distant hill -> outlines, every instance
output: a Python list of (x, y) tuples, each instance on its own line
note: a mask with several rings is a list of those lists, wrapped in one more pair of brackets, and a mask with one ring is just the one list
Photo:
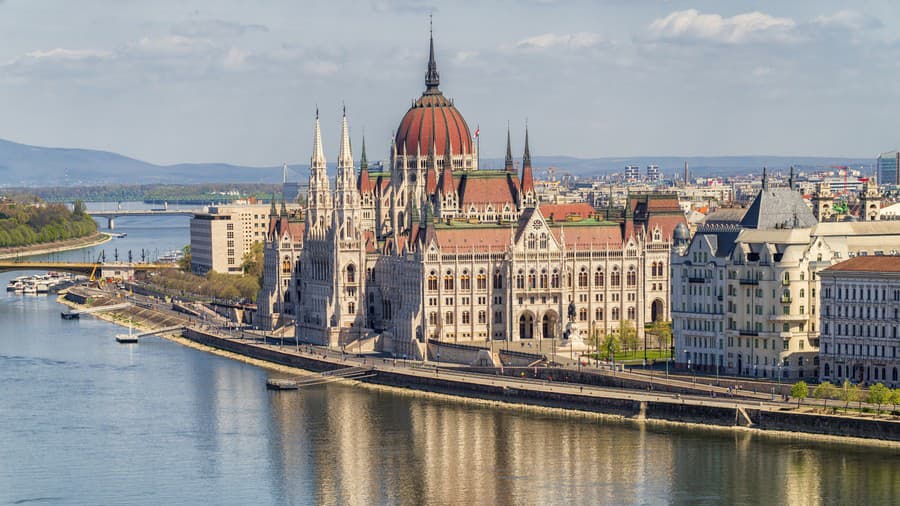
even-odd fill
[[(38, 147), (16, 143), (0, 139), (0, 186), (54, 186), (71, 185), (181, 183), (276, 183), (281, 181), (281, 167), (251, 167), (219, 163), (208, 163), (157, 165), (110, 152), (84, 149)], [(776, 172), (783, 171), (792, 164), (801, 172), (829, 168), (832, 164), (861, 168), (869, 174), (874, 168), (874, 159), (811, 157), (751, 156), (676, 157), (668, 156), (607, 157), (586, 159), (561, 156), (538, 156), (533, 159), (539, 176), (546, 174), (542, 169), (552, 166), (580, 177), (588, 177), (623, 171), (624, 165), (639, 165), (643, 173), (648, 164), (658, 165), (666, 176), (681, 175), (685, 161), (689, 163), (692, 176), (718, 175), (723, 176), (761, 172), (764, 165)], [(289, 178), (306, 180), (308, 164), (290, 165)], [(481, 159), (481, 168), (503, 168), (503, 159)]]
[(273, 183), (281, 180), (281, 167), (246, 167), (221, 163), (183, 164), (161, 166), (105, 151), (81, 149), (39, 147), (20, 144), (0, 139), (0, 185), (7, 186), (89, 185), (114, 183), (137, 184), (166, 183), (245, 182), (264, 182)]

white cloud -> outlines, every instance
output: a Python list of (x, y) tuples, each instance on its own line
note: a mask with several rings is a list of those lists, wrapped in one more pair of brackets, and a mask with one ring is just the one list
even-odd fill
[(842, 10), (828, 15), (821, 15), (814, 18), (813, 23), (822, 27), (831, 28), (838, 28), (850, 30), (857, 30), (873, 28), (882, 26), (878, 20), (854, 10)]
[(113, 53), (106, 51), (83, 49), (77, 49), (56, 48), (48, 50), (37, 50), (26, 53), (26, 56), (38, 60), (64, 60), (75, 61), (88, 59), (105, 58), (111, 57)]
[(341, 68), (336, 63), (329, 61), (308, 61), (303, 64), (303, 68), (306, 73), (318, 76), (329, 76), (334, 74)]
[(214, 44), (207, 40), (177, 35), (170, 35), (165, 37), (155, 38), (145, 37), (140, 39), (137, 43), (131, 46), (136, 50), (146, 54), (163, 56), (170, 55), (186, 55), (207, 52), (214, 49)]
[(172, 29), (172, 33), (187, 37), (198, 38), (216, 38), (237, 37), (252, 32), (268, 32), (269, 30), (267, 26), (259, 24), (245, 24), (222, 20), (212, 19), (205, 20), (188, 20), (175, 24)]
[(245, 66), (247, 59), (250, 55), (250, 51), (243, 50), (236, 48), (231, 48), (224, 57), (223, 64), (226, 69), (233, 70), (239, 70)]
[(519, 41), (514, 46), (520, 49), (534, 49), (538, 50), (558, 47), (562, 47), (576, 49), (591, 47), (601, 43), (605, 40), (598, 34), (589, 32), (575, 32), (577, 33), (563, 34), (546, 33), (526, 38)]
[(453, 57), (453, 61), (459, 64), (464, 63), (471, 60), (479, 55), (479, 51), (467, 51), (458, 51)]
[(683, 40), (706, 41), (727, 44), (739, 44), (751, 42), (775, 41), (780, 42), (793, 40), (793, 32), (796, 27), (796, 22), (789, 18), (775, 17), (759, 12), (752, 12), (726, 17), (716, 14), (702, 14), (694, 9), (673, 12), (664, 18), (654, 20), (648, 27), (651, 37), (663, 40)]

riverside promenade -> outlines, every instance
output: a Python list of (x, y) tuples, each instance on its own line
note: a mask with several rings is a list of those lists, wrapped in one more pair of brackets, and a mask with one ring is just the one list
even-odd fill
[[(243, 337), (213, 328), (187, 327), (182, 336), (197, 343), (268, 362), (317, 372), (334, 371), (345, 368), (366, 368), (370, 373), (357, 381), (507, 403), (556, 408), (613, 416), (620, 419), (654, 423), (687, 424), (698, 427), (737, 428), (791, 437), (812, 435), (835, 436), (850, 438), (875, 439), (887, 444), (900, 444), (900, 421), (793, 412), (791, 404), (741, 398), (727, 398), (614, 388), (527, 377), (529, 368), (499, 368), (491, 373), (410, 361), (370, 356), (359, 356), (279, 339), (275, 340), (247, 334)], [(569, 369), (536, 368), (561, 378), (578, 373)], [(508, 376), (508, 369), (519, 376)]]
[(365, 368), (367, 376), (353, 381), (463, 397), (480, 402), (500, 402), (508, 405), (535, 406), (608, 416), (636, 423), (683, 424), (695, 427), (768, 433), (782, 437), (824, 438), (837, 441), (900, 446), (900, 422), (890, 418), (873, 418), (798, 412), (795, 404), (767, 400), (767, 394), (742, 391), (738, 397), (722, 397), (719, 387), (670, 378), (666, 383), (654, 383), (652, 391), (643, 386), (622, 388), (647, 379), (639, 374), (621, 372), (601, 374), (598, 370), (549, 367), (523, 367), (477, 368), (411, 361), (372, 355), (357, 355), (296, 342), (290, 338), (270, 338), (221, 326), (223, 321), (202, 320), (175, 310), (172, 306), (149, 297), (106, 292), (95, 289), (76, 288), (66, 296), (65, 304), (81, 308), (88, 297), (98, 306), (130, 301), (134, 307), (104, 313), (98, 317), (119, 323), (131, 322), (147, 330), (182, 324), (181, 336), (191, 342), (267, 363), (322, 373), (351, 368)]

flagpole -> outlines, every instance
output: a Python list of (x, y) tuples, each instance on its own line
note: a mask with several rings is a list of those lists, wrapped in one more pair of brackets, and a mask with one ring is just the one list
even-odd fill
[(476, 143), (477, 155), (476, 166), (478, 170), (481, 170), (480, 165), (480, 125), (476, 125)]

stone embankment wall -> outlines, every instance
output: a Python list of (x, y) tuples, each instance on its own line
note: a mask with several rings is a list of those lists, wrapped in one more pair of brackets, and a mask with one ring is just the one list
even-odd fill
[[(424, 376), (394, 371), (377, 370), (376, 374), (360, 380), (373, 383), (449, 394), (481, 399), (498, 400), (510, 403), (534, 405), (615, 415), (640, 420), (655, 420), (725, 427), (749, 426), (764, 431), (768, 430), (864, 438), (900, 442), (900, 422), (846, 417), (708, 405), (699, 400), (643, 401), (630, 398), (629, 392), (609, 392), (609, 396), (584, 395), (554, 391), (553, 381), (548, 382), (545, 389), (538, 390), (509, 387), (495, 384), (467, 382), (457, 376), (436, 374)], [(324, 357), (313, 355), (299, 356), (215, 336), (193, 329), (185, 329), (183, 336), (198, 343), (270, 362), (315, 371), (326, 371), (339, 369), (349, 366)], [(613, 379), (621, 386), (627, 382)], [(601, 375), (596, 384), (603, 384)]]

